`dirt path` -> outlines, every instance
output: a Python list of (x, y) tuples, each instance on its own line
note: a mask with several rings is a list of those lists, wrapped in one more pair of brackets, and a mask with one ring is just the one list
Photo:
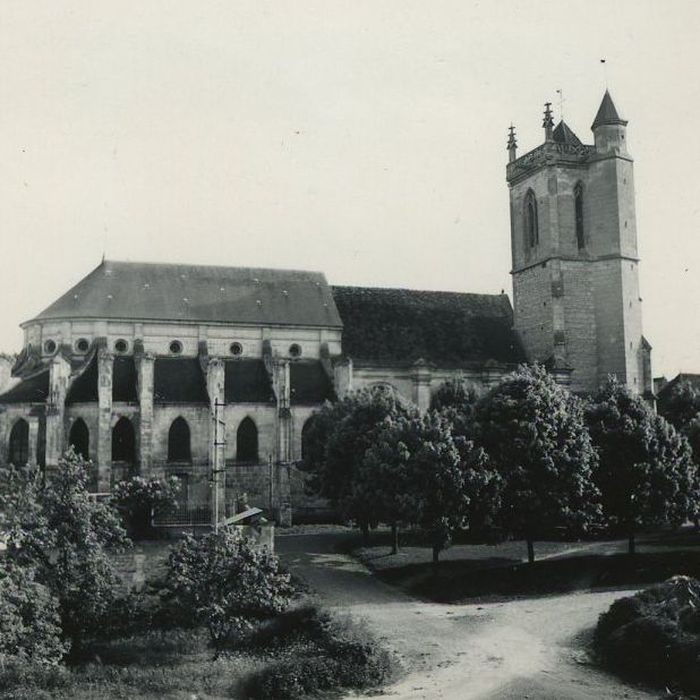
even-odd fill
[(620, 591), (545, 597), (479, 605), (437, 605), (416, 600), (375, 579), (366, 567), (351, 557), (333, 551), (342, 535), (324, 534), (279, 537), (276, 547), (284, 562), (307, 582), (326, 605), (366, 619), (370, 626), (401, 659), (408, 672), (400, 682), (386, 690), (386, 695), (399, 699), (440, 699), (449, 700), (530, 698), (540, 700), (581, 700), (595, 698), (625, 698), (629, 700), (655, 700), (659, 694), (628, 686), (589, 665), (580, 638), (594, 625), (598, 615), (615, 599), (630, 592)]

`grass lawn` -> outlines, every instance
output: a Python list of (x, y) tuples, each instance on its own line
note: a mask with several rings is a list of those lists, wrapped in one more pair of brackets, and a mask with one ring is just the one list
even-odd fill
[(524, 541), (510, 541), (495, 545), (457, 544), (442, 553), (437, 573), (433, 568), (431, 548), (412, 540), (411, 532), (405, 537), (406, 543), (397, 555), (390, 555), (390, 534), (383, 531), (375, 532), (370, 546), (359, 546), (359, 538), (354, 541), (353, 554), (370, 567), (379, 578), (415, 596), (437, 602), (451, 603), (469, 600), (561, 593), (580, 590), (656, 583), (678, 573), (700, 577), (700, 535), (691, 528), (685, 528), (677, 532), (638, 536), (638, 553), (632, 556), (626, 553), (627, 540), (610, 540), (586, 542), (536, 542), (535, 550), (538, 561), (531, 565), (525, 564), (526, 548)]

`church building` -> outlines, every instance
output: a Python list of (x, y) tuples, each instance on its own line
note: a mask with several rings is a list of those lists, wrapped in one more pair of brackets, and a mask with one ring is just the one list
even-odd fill
[(22, 324), (25, 343), (0, 394), (0, 463), (35, 463), (50, 471), (69, 444), (94, 463), (93, 490), (107, 494), (115, 482), (130, 475), (175, 475), (181, 480), (181, 517), (193, 522), (210, 508), (214, 481), (227, 512), (242, 495), (284, 524), (294, 517), (320, 517), (324, 505), (304, 492), (303, 476), (295, 466), (303, 454), (305, 425), (322, 404), (364, 387), (381, 387), (428, 409), (432, 395), (444, 381), (458, 377), (489, 387), (524, 361), (543, 362), (560, 382), (581, 393), (592, 392), (608, 374), (615, 374), (637, 392), (651, 392), (650, 347), (642, 335), (632, 164), (625, 139), (625, 126), (607, 91), (593, 123), (594, 145), (584, 145), (562, 120), (556, 128), (547, 104), (542, 145), (518, 158), (512, 126), (508, 146), (514, 307), (505, 295), (330, 286), (321, 272), (104, 261), (38, 315)]

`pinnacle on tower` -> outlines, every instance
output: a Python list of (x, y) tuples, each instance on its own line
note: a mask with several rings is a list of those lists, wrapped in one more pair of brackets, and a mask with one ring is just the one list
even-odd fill
[(621, 119), (614, 104), (611, 96), (608, 90), (606, 90), (595, 118), (593, 123), (591, 129), (595, 129), (599, 126), (604, 125), (619, 125), (626, 126), (628, 121)]
[(517, 141), (515, 135), (515, 128), (512, 123), (509, 128), (508, 140), (507, 145), (507, 149), (509, 153), (509, 162), (513, 162), (516, 158)]
[(544, 114), (543, 127), (545, 130), (545, 141), (552, 141), (553, 137), (553, 132), (554, 122), (551, 109), (551, 103), (546, 101), (545, 106), (545, 110)]

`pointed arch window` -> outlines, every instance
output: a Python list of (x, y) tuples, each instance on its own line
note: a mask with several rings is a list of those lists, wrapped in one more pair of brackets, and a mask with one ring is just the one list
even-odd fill
[(301, 436), (301, 457), (302, 461), (309, 457), (310, 446), (309, 443), (311, 433), (313, 426), (317, 419), (315, 415), (313, 415), (307, 419), (303, 426)]
[(525, 237), (526, 247), (533, 248), (538, 245), (539, 241), (538, 221), (537, 202), (534, 192), (531, 188), (526, 194), (524, 203), (525, 207), (524, 211), (525, 221)]
[(585, 247), (584, 226), (584, 199), (583, 186), (581, 182), (578, 182), (574, 189), (575, 230), (578, 249), (581, 250)]
[(135, 433), (132, 422), (127, 417), (121, 417), (112, 430), (112, 462), (124, 462), (132, 467), (135, 462)]
[(258, 431), (254, 422), (250, 417), (246, 417), (241, 422), (237, 430), (236, 445), (236, 460), (240, 463), (249, 463), (253, 464), (258, 462)]
[(77, 418), (71, 427), (69, 435), (69, 443), (73, 448), (76, 454), (83, 458), (85, 461), (89, 460), (89, 430), (85, 422), (82, 418)]
[(19, 419), (15, 423), (12, 428), (10, 435), (9, 446), (9, 463), (18, 466), (23, 466), (27, 464), (29, 457), (29, 427), (27, 422), (23, 419)]
[(190, 430), (188, 425), (184, 418), (178, 417), (173, 422), (169, 430), (168, 439), (168, 462), (191, 462), (191, 449)]

